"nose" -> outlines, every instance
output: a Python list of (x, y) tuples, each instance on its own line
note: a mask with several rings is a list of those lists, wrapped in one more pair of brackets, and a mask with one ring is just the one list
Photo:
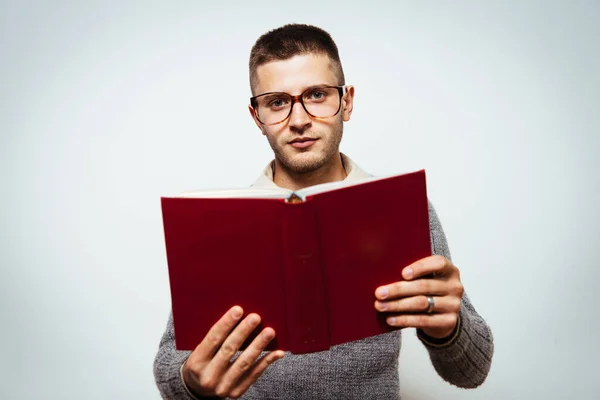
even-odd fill
[(306, 111), (301, 103), (298, 101), (292, 105), (291, 113), (289, 119), (289, 125), (291, 129), (296, 131), (301, 132), (310, 126), (312, 121), (309, 114)]

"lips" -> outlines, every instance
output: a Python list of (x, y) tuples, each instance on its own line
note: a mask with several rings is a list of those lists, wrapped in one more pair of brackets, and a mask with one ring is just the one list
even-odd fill
[(308, 138), (296, 138), (290, 142), (290, 145), (294, 147), (295, 148), (299, 148), (301, 149), (309, 147), (314, 144), (317, 140), (318, 139)]

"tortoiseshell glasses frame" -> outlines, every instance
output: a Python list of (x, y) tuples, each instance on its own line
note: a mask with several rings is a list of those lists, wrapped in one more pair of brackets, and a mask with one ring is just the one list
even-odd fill
[[(309, 87), (299, 95), (293, 96), (288, 93), (282, 92), (267, 92), (250, 98), (250, 103), (253, 110), (254, 114), (260, 123), (267, 126), (274, 125), (281, 123), (289, 118), (296, 102), (300, 103), (308, 115), (316, 119), (330, 118), (338, 114), (341, 108), (341, 100), (343, 95), (347, 93), (347, 87), (344, 85), (340, 86), (322, 85), (317, 86)], [(314, 92), (318, 92), (319, 89), (337, 89), (338, 96), (337, 99), (337, 107), (334, 112), (327, 112), (326, 115), (315, 115), (314, 105), (307, 107), (304, 101), (305, 96)], [(261, 117), (259, 111), (259, 100), (266, 96), (271, 96), (276, 100), (286, 99), (289, 103), (289, 109), (286, 116), (280, 115), (275, 122), (271, 121), (264, 121)], [(314, 110), (309, 112), (309, 108)], [(318, 105), (323, 103), (314, 103)]]

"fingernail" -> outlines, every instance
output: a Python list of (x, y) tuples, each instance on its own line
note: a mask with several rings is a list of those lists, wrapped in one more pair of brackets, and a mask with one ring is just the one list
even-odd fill
[(395, 317), (391, 317), (387, 319), (388, 323), (388, 324), (393, 325), (396, 323), (396, 319)]
[(281, 359), (285, 356), (285, 352), (281, 351), (282, 350), (277, 350), (275, 353), (276, 359)]
[(388, 289), (386, 288), (380, 288), (377, 290), (377, 294), (379, 298), (383, 299), (387, 297), (388, 295)]
[(232, 315), (235, 319), (239, 319), (242, 315), (243, 313), (241, 309), (242, 308), (236, 307), (232, 310)]
[(258, 320), (258, 317), (254, 315), (250, 315), (247, 320), (248, 324), (252, 326), (257, 324)]
[(403, 276), (404, 274), (405, 279), (411, 279), (413, 276), (414, 272), (412, 268), (405, 268), (404, 271)]
[(275, 336), (272, 331), (264, 331), (262, 334), (263, 338), (266, 340), (272, 340)]
[(386, 303), (379, 303), (379, 310), (382, 311), (386, 311), (388, 308), (388, 304)]

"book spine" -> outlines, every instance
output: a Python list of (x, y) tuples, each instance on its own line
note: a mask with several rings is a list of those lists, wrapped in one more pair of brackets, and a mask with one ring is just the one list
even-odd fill
[(315, 211), (310, 201), (301, 203), (283, 204), (282, 233), (283, 258), (284, 262), (284, 280), (286, 304), (286, 318), (290, 341), (290, 351), (297, 354), (324, 350), (329, 349), (330, 343), (324, 279), (316, 215)]

